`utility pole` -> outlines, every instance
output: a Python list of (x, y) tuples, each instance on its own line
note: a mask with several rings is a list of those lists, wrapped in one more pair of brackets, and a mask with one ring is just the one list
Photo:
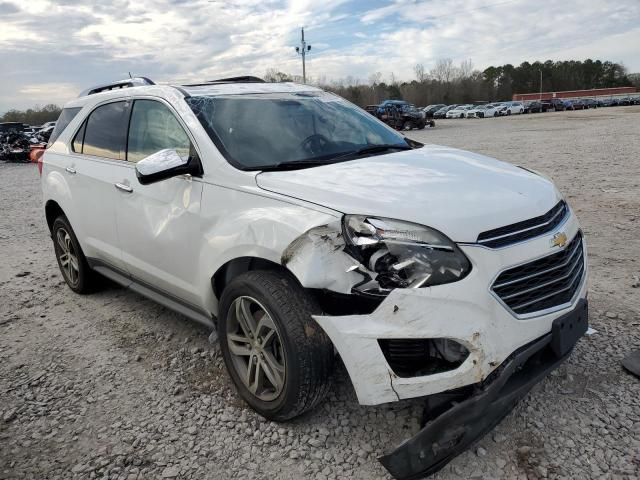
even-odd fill
[(539, 100), (542, 101), (542, 88), (543, 90), (542, 83), (542, 78), (543, 72), (542, 74), (542, 69), (539, 70), (540, 74), (540, 96)]
[(301, 29), (301, 45), (296, 47), (295, 48), (296, 52), (301, 55), (302, 59), (303, 79), (303, 83), (307, 84), (306, 83), (306, 66), (305, 61), (306, 53), (311, 50), (311, 45), (307, 45), (304, 35), (304, 28)]

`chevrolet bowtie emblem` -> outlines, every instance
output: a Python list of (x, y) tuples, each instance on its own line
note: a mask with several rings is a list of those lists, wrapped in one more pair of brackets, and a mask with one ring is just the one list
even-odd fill
[(567, 241), (567, 235), (563, 232), (558, 232), (552, 237), (551, 242), (551, 247), (563, 247), (566, 245)]

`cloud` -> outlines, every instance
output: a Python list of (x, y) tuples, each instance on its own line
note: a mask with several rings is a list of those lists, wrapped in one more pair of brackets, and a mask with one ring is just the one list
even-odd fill
[[(43, 101), (49, 89), (51, 101), (62, 102), (90, 85), (126, 77), (129, 72), (162, 81), (188, 81), (242, 74), (262, 75), (269, 67), (297, 75), (301, 72), (300, 59), (293, 47), (299, 43), (299, 28), (304, 25), (308, 41), (313, 47), (307, 58), (309, 75), (327, 80), (350, 77), (352, 81), (365, 81), (373, 72), (382, 72), (385, 78), (413, 79), (413, 65), (423, 63), (427, 70), (440, 58), (451, 57), (456, 63), (470, 58), (479, 69), (491, 65), (535, 60), (597, 57), (623, 62), (633, 71), (640, 71), (637, 47), (640, 43), (640, 3), (636, 0), (540, 1), (514, 0), (376, 0), (358, 1), (336, 0), (117, 0), (86, 0), (81, 3), (71, 0), (0, 0), (0, 64), (7, 66), (0, 73), (0, 113), (13, 107), (24, 108)], [(43, 86), (36, 94), (34, 86)]]

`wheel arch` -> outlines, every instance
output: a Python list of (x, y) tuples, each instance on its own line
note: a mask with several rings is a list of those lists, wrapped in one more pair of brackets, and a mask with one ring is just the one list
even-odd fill
[(52, 231), (53, 223), (57, 217), (61, 215), (65, 215), (65, 213), (61, 207), (56, 201), (52, 200), (48, 200), (45, 205), (45, 216), (48, 227), (50, 232)]
[(231, 259), (218, 268), (211, 278), (211, 285), (216, 299), (219, 300), (225, 287), (236, 277), (242, 274), (250, 271), (261, 270), (277, 271), (285, 274), (293, 278), (296, 278), (287, 268), (280, 264), (262, 257), (250, 256), (243, 256)]

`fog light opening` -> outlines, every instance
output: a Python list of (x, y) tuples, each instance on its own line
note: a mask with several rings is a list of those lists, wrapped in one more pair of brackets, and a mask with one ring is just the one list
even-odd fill
[(442, 338), (434, 339), (379, 339), (378, 342), (387, 362), (397, 377), (406, 378), (437, 374), (453, 370), (459, 367), (469, 356), (469, 350), (460, 343), (450, 339)]

